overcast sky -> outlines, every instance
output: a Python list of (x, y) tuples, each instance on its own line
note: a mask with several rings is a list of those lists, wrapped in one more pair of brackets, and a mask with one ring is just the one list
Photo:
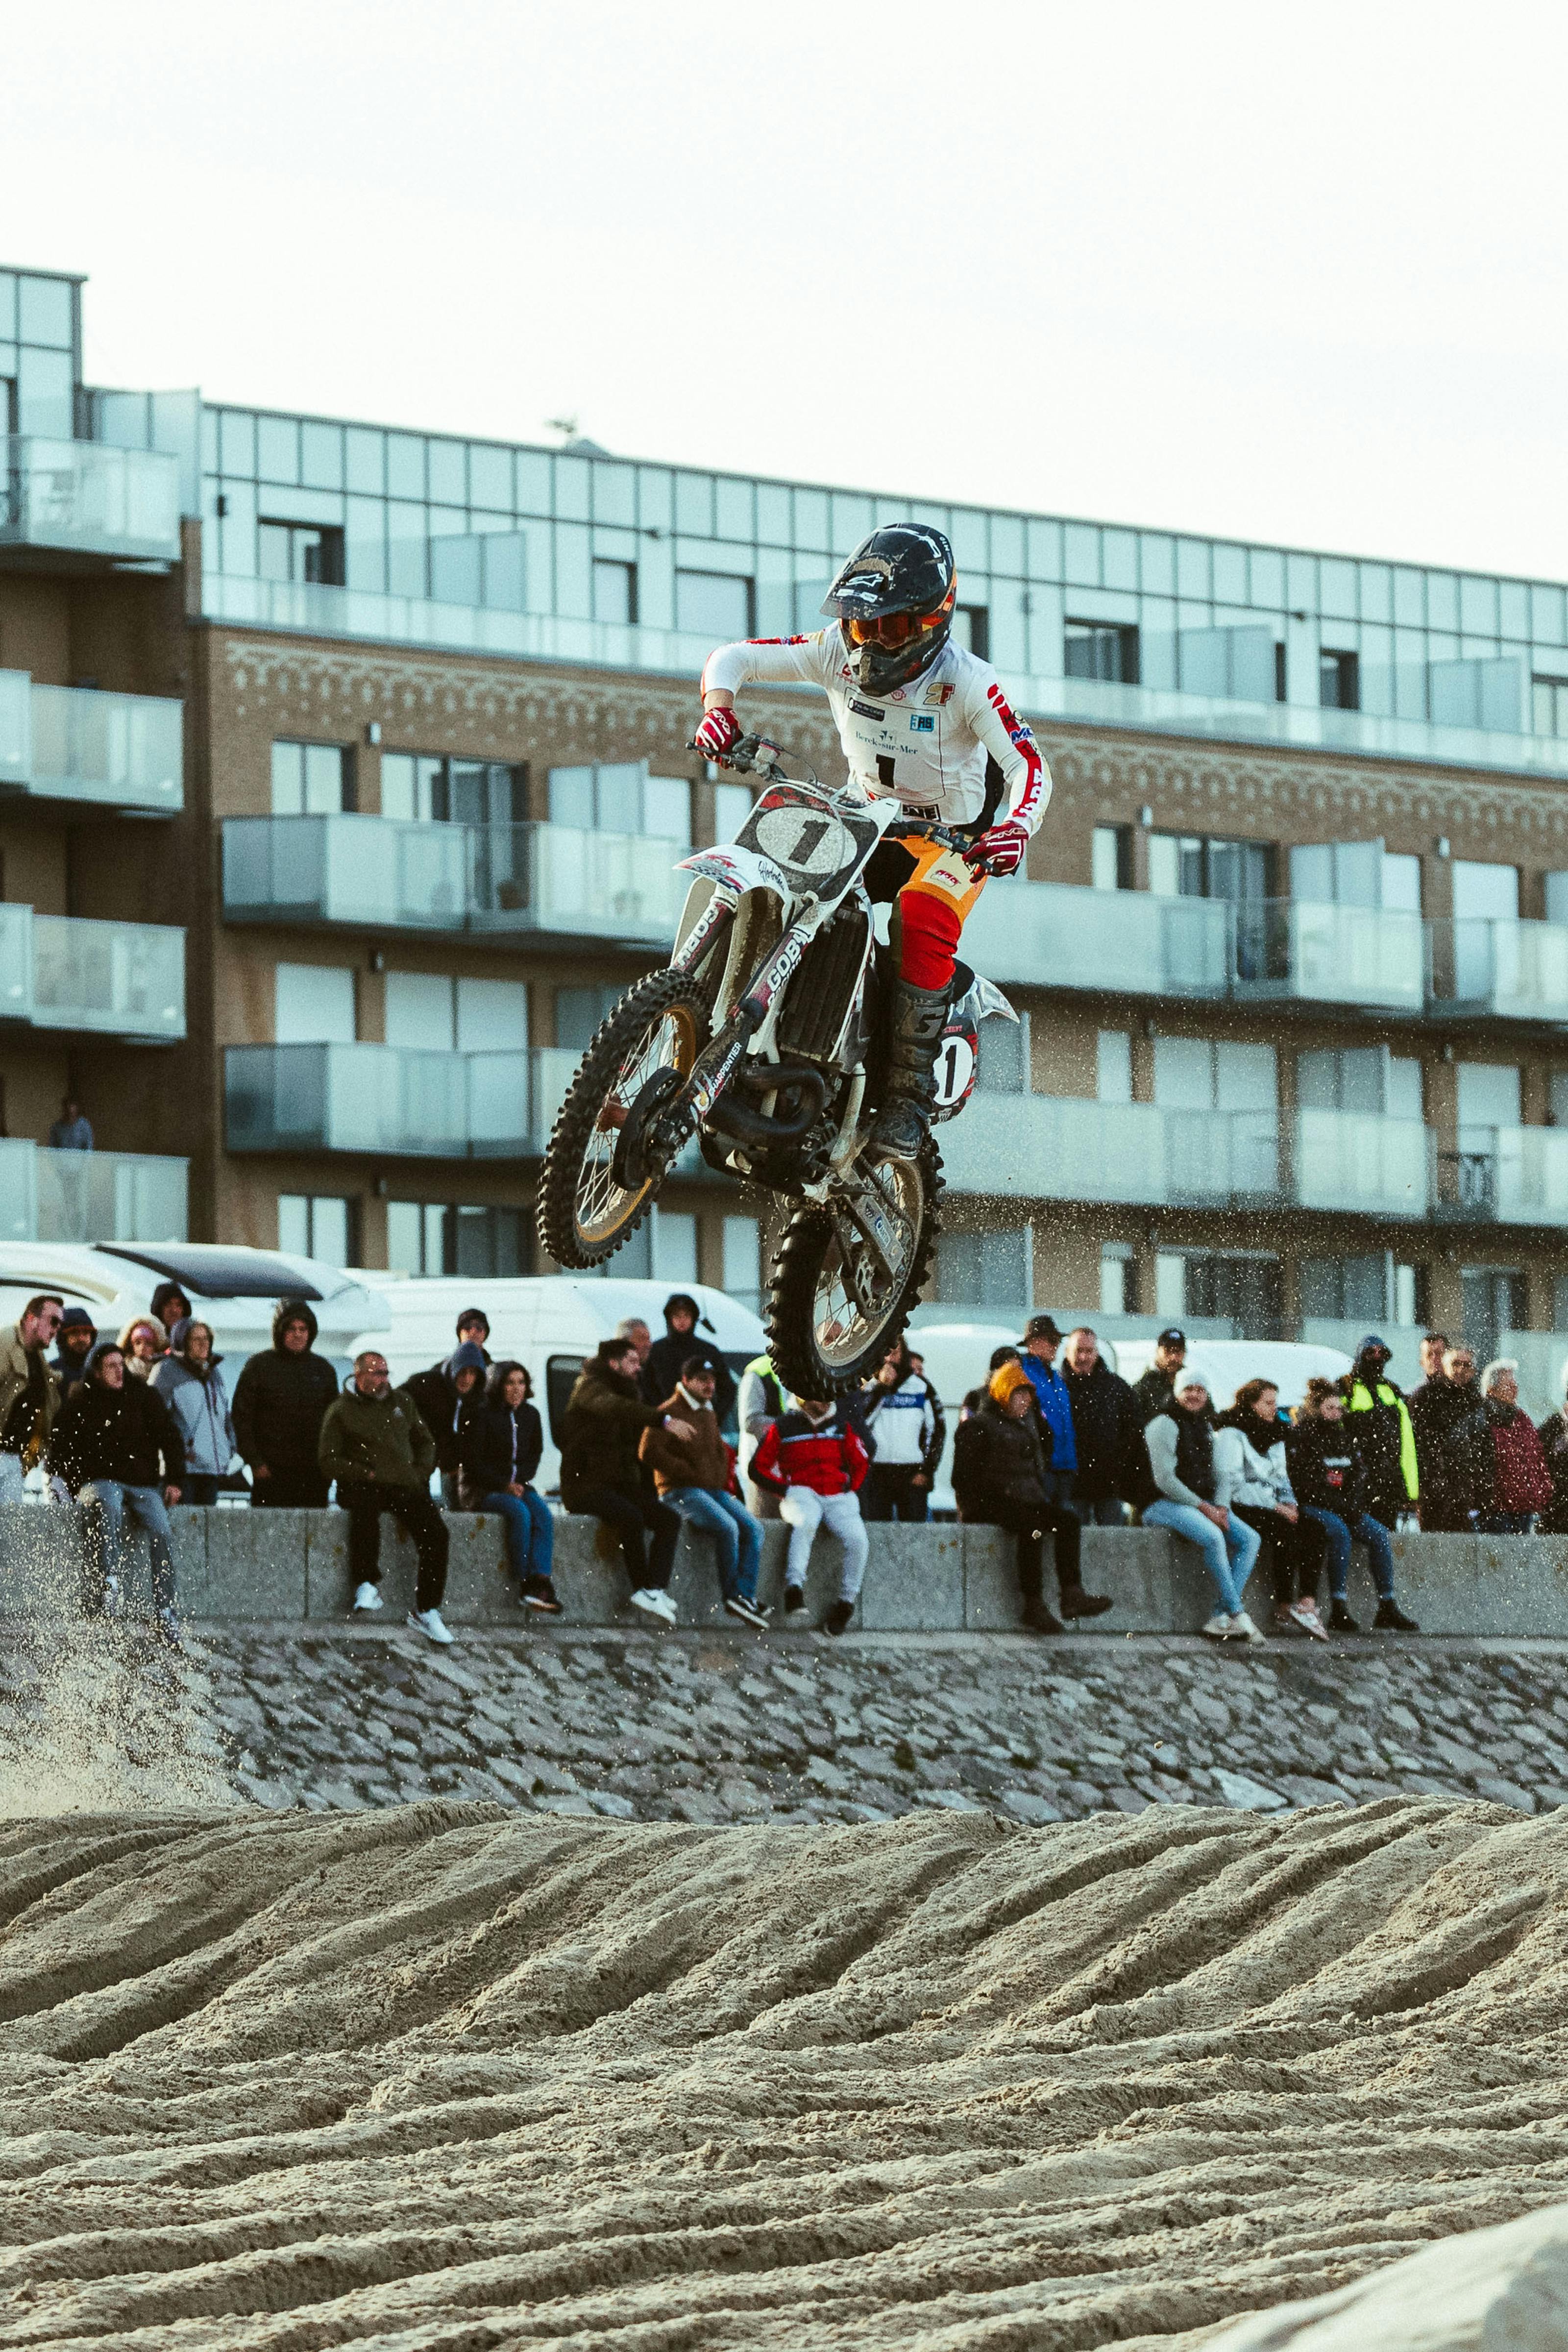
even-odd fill
[(616, 452), (1560, 578), (1568, 575), (1568, 205), (1563, 199), (1568, 20), (1561, 5), (924, 5), (825, 8), (429, 0), (269, 0), (265, 8), (75, 0), (71, 9), (8, 11), (0, 101), (0, 260), (86, 271), (89, 379), (525, 440), (563, 415)]

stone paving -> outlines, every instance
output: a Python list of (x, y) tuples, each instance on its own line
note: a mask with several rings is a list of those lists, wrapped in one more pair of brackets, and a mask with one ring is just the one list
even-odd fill
[[(1163, 1802), (1248, 1807), (1363, 1802), (1404, 1790), (1483, 1798), (1531, 1812), (1568, 1802), (1568, 1643), (1363, 1639), (1321, 1646), (1279, 1641), (1247, 1655), (1180, 1636), (1081, 1637), (1045, 1642), (1002, 1635), (813, 1635), (544, 1631), (477, 1635), (441, 1654), (405, 1629), (194, 1626), (184, 1661), (152, 1661), (130, 1681), (143, 1713), (135, 1736), (142, 1787), (157, 1767), (149, 1689), (162, 1689), (167, 1760), (193, 1788), (215, 1767), (236, 1796), (270, 1807), (350, 1808), (450, 1794), (571, 1814), (690, 1821), (874, 1821), (922, 1806), (985, 1810), (1027, 1823)], [(20, 1670), (15, 1625), (0, 1664), (0, 1748), (46, 1757), (56, 1745), (48, 1685)]]

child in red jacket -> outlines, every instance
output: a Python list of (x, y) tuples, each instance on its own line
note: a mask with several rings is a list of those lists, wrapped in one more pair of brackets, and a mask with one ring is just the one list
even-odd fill
[(765, 1490), (780, 1496), (780, 1516), (791, 1528), (785, 1570), (785, 1612), (791, 1613), (804, 1610), (806, 1570), (814, 1538), (821, 1524), (840, 1539), (843, 1550), (839, 1599), (828, 1609), (823, 1623), (829, 1634), (841, 1635), (853, 1618), (867, 1560), (868, 1542), (859, 1507), (858, 1490), (866, 1475), (869, 1456), (858, 1433), (841, 1422), (831, 1402), (796, 1400), (793, 1408), (767, 1428), (752, 1459), (749, 1476)]

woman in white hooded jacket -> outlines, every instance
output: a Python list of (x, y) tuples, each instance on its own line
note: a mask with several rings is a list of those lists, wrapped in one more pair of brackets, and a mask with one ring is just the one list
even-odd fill
[(1261, 1563), (1274, 1576), (1276, 1631), (1297, 1630), (1317, 1640), (1329, 1638), (1319, 1613), (1316, 1595), (1326, 1547), (1324, 1532), (1316, 1521), (1301, 1517), (1289, 1477), (1285, 1448), (1286, 1424), (1279, 1419), (1278, 1386), (1258, 1377), (1244, 1383), (1237, 1391), (1233, 1406), (1215, 1427), (1213, 1442), (1216, 1502), (1234, 1511), (1262, 1539)]

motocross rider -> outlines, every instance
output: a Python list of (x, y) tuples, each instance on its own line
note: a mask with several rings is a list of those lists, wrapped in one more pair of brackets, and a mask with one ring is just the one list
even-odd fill
[(946, 1020), (960, 932), (990, 873), (1016, 873), (1050, 797), (1050, 775), (1028, 727), (1013, 714), (992, 667), (952, 640), (957, 572), (946, 536), (925, 525), (896, 525), (873, 532), (845, 562), (821, 608), (831, 625), (816, 635), (731, 643), (710, 656), (701, 681), (705, 714), (694, 741), (706, 757), (721, 763), (743, 734), (733, 709), (737, 688), (751, 683), (809, 682), (826, 691), (854, 784), (871, 799), (896, 798), (908, 816), (965, 832), (970, 845), (963, 854), (891, 826), (867, 864), (865, 885), (874, 899), (897, 900), (898, 982), (888, 1008), (885, 1094), (871, 1144), (889, 1158), (912, 1160), (921, 1149), (935, 1105), (934, 1066)]

